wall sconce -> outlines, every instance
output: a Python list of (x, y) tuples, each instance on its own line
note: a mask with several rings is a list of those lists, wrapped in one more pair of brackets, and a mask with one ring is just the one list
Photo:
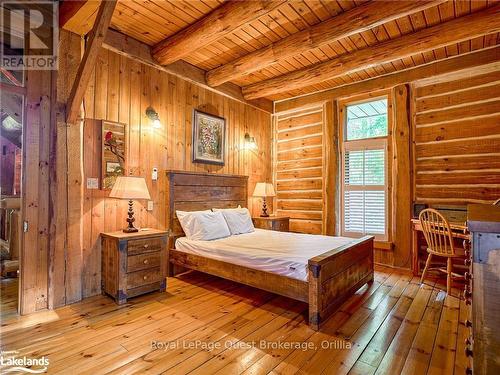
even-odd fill
[(244, 149), (247, 150), (256, 150), (258, 147), (256, 143), (255, 138), (250, 136), (249, 133), (245, 133), (244, 140)]
[(146, 115), (152, 122), (153, 128), (160, 129), (161, 127), (159, 116), (155, 109), (151, 107), (148, 107), (146, 110)]

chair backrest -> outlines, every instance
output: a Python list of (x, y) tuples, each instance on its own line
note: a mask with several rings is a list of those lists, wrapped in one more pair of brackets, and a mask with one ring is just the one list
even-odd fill
[(429, 251), (438, 255), (449, 256), (455, 255), (455, 251), (452, 236), (452, 232), (449, 223), (441, 213), (434, 209), (425, 209), (420, 213), (419, 218), (425, 238), (427, 242)]
[(500, 198), (496, 200), (496, 201), (492, 204), (496, 206), (500, 206)]

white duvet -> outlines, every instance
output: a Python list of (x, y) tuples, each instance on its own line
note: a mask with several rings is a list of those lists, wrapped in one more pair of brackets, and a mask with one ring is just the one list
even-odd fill
[(247, 267), (278, 274), (301, 280), (307, 280), (308, 275), (307, 266), (309, 259), (328, 251), (352, 242), (352, 238), (282, 232), (258, 229), (251, 233), (236, 235), (220, 239), (207, 241), (197, 240), (189, 240), (185, 237), (177, 238), (176, 245), (177, 250)]

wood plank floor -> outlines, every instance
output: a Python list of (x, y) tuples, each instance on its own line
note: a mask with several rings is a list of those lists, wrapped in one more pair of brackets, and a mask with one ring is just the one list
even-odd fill
[(2, 321), (1, 350), (17, 350), (18, 354), (36, 358), (47, 356), (49, 360), (48, 372), (54, 374), (320, 374), (464, 374), (467, 365), (463, 350), (465, 305), (455, 296), (449, 296), (432, 282), (420, 285), (418, 280), (409, 274), (378, 268), (374, 283), (361, 289), (340, 308), (319, 333), (311, 330), (306, 323), (307, 305), (228, 281), (194, 272), (169, 279), (167, 294), (155, 293), (133, 299), (125, 305), (117, 306), (109, 297), (97, 296), (54, 311), (47, 311), (23, 317), (10, 317)]
[(17, 316), (18, 300), (18, 292), (19, 278), (0, 278), (0, 286), (0, 320), (10, 319)]

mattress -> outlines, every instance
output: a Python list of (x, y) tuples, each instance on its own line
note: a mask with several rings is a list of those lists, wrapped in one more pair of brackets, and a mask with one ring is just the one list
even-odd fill
[(352, 242), (352, 238), (282, 232), (258, 229), (253, 232), (210, 241), (192, 240), (182, 237), (176, 240), (176, 249), (180, 251), (251, 268), (274, 273), (292, 278), (306, 281), (308, 276), (308, 259)]

